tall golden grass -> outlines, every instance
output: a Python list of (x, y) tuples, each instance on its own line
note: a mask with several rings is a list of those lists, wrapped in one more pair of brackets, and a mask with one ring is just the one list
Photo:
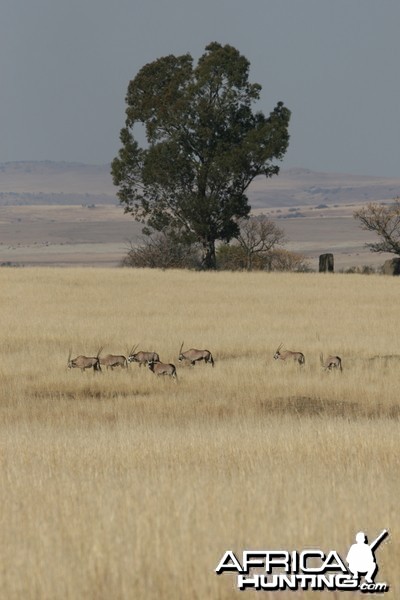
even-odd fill
[[(1, 377), (0, 426), (1, 496), (0, 597), (10, 600), (193, 599), (228, 599), (236, 596), (234, 574), (215, 575), (214, 569), (225, 550), (317, 548), (338, 551), (344, 558), (356, 532), (363, 529), (372, 539), (385, 527), (391, 536), (376, 551), (380, 572), (376, 580), (390, 582), (391, 590), (385, 597), (399, 597), (398, 566), (400, 558), (398, 503), (400, 492), (399, 392), (400, 340), (398, 333), (398, 279), (356, 275), (209, 273), (87, 269), (4, 269), (0, 271)], [(158, 350), (162, 360), (178, 364), (178, 382), (156, 377), (147, 369), (132, 364), (128, 370), (94, 373), (66, 369), (68, 353), (94, 355), (102, 345), (105, 353), (126, 353), (135, 342), (144, 350)], [(192, 368), (179, 368), (177, 356), (182, 340), (186, 346), (210, 349), (216, 361), (215, 368), (202, 364)], [(273, 360), (272, 355), (280, 343), (307, 356), (305, 368)], [(319, 352), (341, 355), (344, 373), (321, 372)], [(314, 592), (287, 592), (285, 597), (309, 598)], [(329, 593), (329, 598), (354, 598), (352, 593)]]

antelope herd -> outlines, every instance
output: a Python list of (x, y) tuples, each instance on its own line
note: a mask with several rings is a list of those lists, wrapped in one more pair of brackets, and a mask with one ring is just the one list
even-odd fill
[[(88, 357), (81, 355), (71, 360), (72, 351), (70, 350), (67, 363), (68, 368), (78, 368), (83, 372), (87, 369), (93, 368), (93, 372), (102, 372), (101, 365), (112, 370), (116, 367), (127, 368), (129, 364), (135, 362), (141, 367), (142, 365), (147, 366), (155, 375), (167, 375), (174, 379), (178, 379), (175, 365), (171, 363), (165, 363), (161, 362), (159, 354), (153, 351), (141, 351), (135, 352), (139, 344), (136, 344), (127, 354), (127, 356), (109, 354), (103, 357), (100, 357), (103, 348), (100, 348), (96, 357)], [(194, 367), (196, 363), (204, 361), (205, 364), (209, 363), (214, 368), (214, 358), (209, 350), (200, 350), (193, 348), (182, 352), (184, 342), (182, 342), (178, 356), (179, 363), (189, 365)], [(305, 356), (301, 351), (282, 350), (283, 344), (281, 343), (273, 356), (274, 359), (286, 362), (295, 362), (302, 368), (305, 364)], [(342, 361), (340, 357), (336, 355), (330, 355), (324, 360), (323, 353), (320, 353), (320, 363), (323, 370), (327, 371), (337, 370), (342, 371)]]

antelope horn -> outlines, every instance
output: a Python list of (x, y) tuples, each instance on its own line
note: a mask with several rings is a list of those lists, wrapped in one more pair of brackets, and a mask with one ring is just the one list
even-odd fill
[(96, 358), (98, 358), (104, 347), (102, 347), (104, 346), (100, 347), (96, 356)]
[(72, 354), (72, 349), (70, 349), (69, 352), (67, 363), (68, 364), (69, 364)]
[(137, 344), (133, 346), (129, 354), (130, 355), (132, 355), (138, 346), (140, 344)]
[(182, 342), (179, 353), (180, 354), (182, 350), (184, 343), (185, 342)]

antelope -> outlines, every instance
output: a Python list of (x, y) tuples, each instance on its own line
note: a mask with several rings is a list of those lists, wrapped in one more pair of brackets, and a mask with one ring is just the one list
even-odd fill
[(174, 364), (168, 363), (170, 364), (163, 363), (159, 361), (149, 360), (147, 364), (149, 369), (155, 374), (159, 376), (162, 375), (168, 375), (177, 380), (176, 368)]
[(159, 362), (160, 360), (158, 353), (154, 352), (147, 352), (141, 351), (134, 353), (138, 345), (138, 344), (132, 348), (127, 359), (128, 363), (135, 362), (139, 363), (139, 368), (143, 364), (147, 364), (151, 361), (155, 362)]
[(180, 349), (178, 358), (179, 362), (190, 362), (191, 365), (194, 366), (196, 362), (202, 361), (203, 359), (205, 363), (211, 363), (212, 367), (214, 367), (214, 360), (210, 351), (208, 350), (204, 350), (190, 349), (182, 353), (182, 349), (185, 342), (182, 342)]
[(126, 357), (122, 355), (115, 355), (109, 354), (100, 359), (100, 365), (104, 366), (108, 369), (110, 368), (112, 371), (114, 367), (128, 368), (128, 362)]
[(296, 362), (300, 365), (304, 365), (305, 363), (305, 357), (303, 353), (302, 352), (284, 351), (282, 352), (280, 351), (283, 345), (284, 344), (280, 344), (273, 357), (275, 360), (279, 359), (284, 361), (288, 360), (292, 360)]
[(341, 359), (339, 356), (335, 356), (329, 355), (324, 362), (323, 355), (323, 354), (321, 351), (320, 355), (320, 359), (321, 365), (325, 371), (326, 370), (338, 369), (342, 372), (342, 364)]
[(102, 348), (100, 348), (98, 352), (96, 357), (88, 357), (81, 355), (71, 360), (71, 355), (72, 351), (70, 349), (68, 358), (67, 365), (69, 369), (74, 368), (79, 368), (83, 373), (86, 369), (93, 368), (93, 372), (101, 372), (101, 369), (99, 356), (101, 352)]

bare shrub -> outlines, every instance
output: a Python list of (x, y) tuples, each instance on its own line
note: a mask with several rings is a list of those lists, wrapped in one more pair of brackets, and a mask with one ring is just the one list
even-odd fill
[(268, 259), (268, 270), (273, 271), (311, 272), (312, 270), (304, 255), (283, 249), (273, 249), (266, 258)]
[[(283, 249), (276, 249), (257, 255), (252, 259), (252, 270), (274, 271), (309, 272), (312, 270), (307, 260), (303, 255)], [(217, 253), (217, 265), (219, 270), (224, 270), (239, 271), (248, 270), (247, 265), (247, 255), (243, 248), (236, 244), (223, 245), (218, 248)]]
[(199, 251), (196, 246), (176, 239), (165, 232), (160, 232), (142, 238), (141, 244), (135, 246), (131, 241), (129, 250), (122, 262), (122, 267), (147, 268), (154, 268), (169, 269), (173, 268), (182, 269), (195, 269), (200, 267)]

